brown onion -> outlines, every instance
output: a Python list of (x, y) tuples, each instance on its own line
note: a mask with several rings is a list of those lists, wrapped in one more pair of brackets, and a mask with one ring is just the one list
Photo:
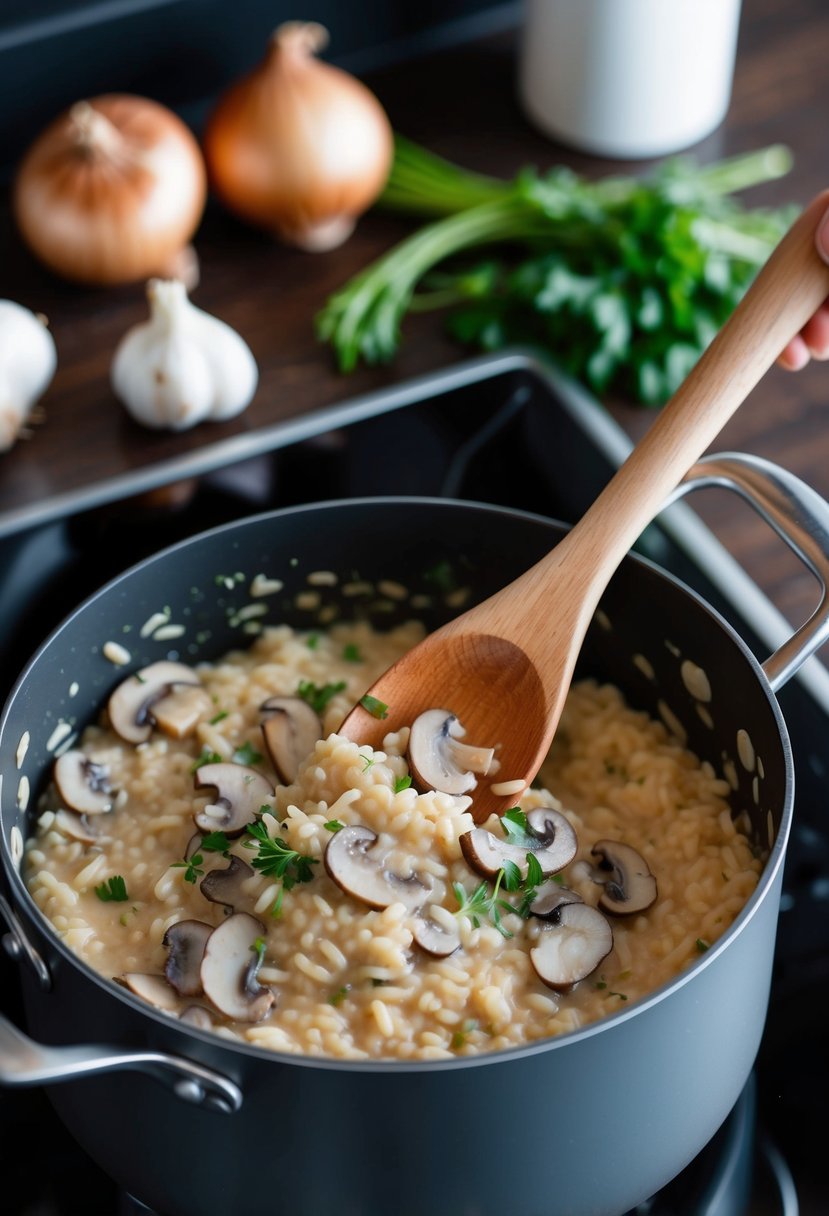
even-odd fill
[(330, 249), (342, 243), (352, 231), (357, 217), (374, 201), (386, 182), (394, 152), (390, 123), (375, 96), (353, 76), (313, 57), (328, 41), (325, 29), (314, 23), (292, 22), (276, 29), (263, 62), (222, 96), (206, 128), (204, 144), (211, 184), (224, 203), (238, 215), (277, 234), (290, 243), (311, 250)]
[(77, 103), (53, 122), (36, 140), (19, 166), (14, 189), (14, 213), (22, 236), (33, 252), (57, 274), (88, 285), (107, 285), (130, 282), (192, 268), (188, 277), (192, 283), (193, 251), (185, 249), (200, 221), (206, 198), (206, 174), (202, 155), (194, 136), (180, 119), (160, 103), (136, 96), (112, 94)]

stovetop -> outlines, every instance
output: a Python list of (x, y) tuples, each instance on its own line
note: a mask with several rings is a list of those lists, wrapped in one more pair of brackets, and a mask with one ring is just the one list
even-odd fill
[[(397, 391), (361, 421), (287, 444), (257, 458), (147, 496), (70, 516), (0, 541), (0, 613), (5, 638), (0, 651), (0, 694), (5, 695), (26, 656), (79, 600), (137, 559), (215, 524), (273, 507), (356, 495), (379, 494), (442, 495), (510, 505), (572, 522), (582, 514), (625, 455), (629, 443), (605, 413), (580, 390), (518, 355), (474, 362), (419, 382), (407, 393)], [(816, 1216), (826, 1210), (822, 1174), (823, 1101), (829, 1068), (825, 1014), (829, 988), (829, 827), (825, 814), (825, 741), (829, 734), (829, 675), (813, 663), (782, 690), (779, 698), (792, 736), (798, 793), (793, 834), (789, 848), (769, 1017), (754, 1076), (728, 1121), (700, 1157), (668, 1188), (636, 1211), (639, 1216)], [(0, 1163), (5, 1216), (136, 1216), (145, 1209), (115, 1188), (76, 1146), (40, 1093), (0, 1093)], [(770, 652), (782, 622), (686, 506), (671, 507), (644, 535), (637, 547), (699, 591), (726, 616), (761, 658)], [(0, 957), (0, 1005), (17, 1018), (16, 968)], [(32, 1152), (48, 1141), (48, 1170), (32, 1170)]]

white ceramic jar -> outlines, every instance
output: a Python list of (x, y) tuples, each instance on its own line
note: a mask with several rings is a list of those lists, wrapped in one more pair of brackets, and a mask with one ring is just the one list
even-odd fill
[(595, 154), (624, 158), (660, 156), (688, 147), (714, 130), (725, 117), (730, 99), (740, 13), (740, 0), (527, 0), (519, 63), (519, 92), (528, 117), (549, 136)]

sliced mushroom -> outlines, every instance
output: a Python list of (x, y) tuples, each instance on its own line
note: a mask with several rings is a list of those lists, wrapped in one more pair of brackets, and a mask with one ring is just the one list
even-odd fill
[(211, 1030), (214, 1025), (214, 1020), (210, 1013), (204, 1006), (196, 1005), (189, 1005), (181, 1014), (179, 1020), (198, 1029), (207, 1030)]
[(178, 995), (162, 975), (139, 973), (125, 973), (113, 979), (150, 1004), (166, 1012), (176, 1012), (179, 1008), (180, 1003)]
[(628, 915), (643, 911), (652, 905), (657, 897), (657, 883), (646, 862), (636, 850), (620, 842), (601, 840), (594, 845), (591, 851), (592, 856), (599, 858), (599, 865), (593, 876), (594, 880), (603, 884), (604, 889), (599, 901), (599, 907), (615, 915)]
[(413, 779), (421, 790), (436, 790), (455, 795), (463, 794), (475, 788), (477, 783), (475, 773), (486, 774), (491, 766), (495, 749), (475, 747), (460, 742), (466, 732), (456, 716), (446, 709), (431, 709), (419, 715), (411, 725), (407, 758)]
[(58, 794), (66, 807), (80, 814), (95, 815), (108, 812), (113, 808), (114, 792), (110, 784), (108, 766), (94, 761), (81, 750), (74, 749), (66, 752), (57, 758), (54, 764), (53, 775)]
[(534, 896), (528, 907), (529, 913), (542, 919), (552, 918), (562, 906), (575, 903), (583, 903), (582, 897), (575, 892), (563, 886), (551, 879), (537, 887)]
[(177, 739), (182, 739), (193, 733), (197, 724), (213, 706), (208, 693), (200, 684), (174, 685), (171, 690), (152, 705), (152, 718), (156, 726), (166, 734)]
[(324, 855), (324, 864), (329, 875), (342, 890), (378, 910), (397, 902), (403, 903), (409, 910), (415, 910), (424, 904), (433, 889), (432, 879), (427, 875), (419, 876), (414, 873), (404, 878), (396, 874), (387, 867), (385, 857), (374, 850), (379, 838), (374, 832), (364, 826), (357, 825), (342, 828), (331, 837)]
[(556, 919), (544, 931), (536, 946), (530, 952), (530, 961), (543, 984), (559, 992), (566, 992), (596, 969), (613, 947), (613, 935), (609, 923), (598, 910), (584, 903), (569, 903), (560, 907)]
[(255, 874), (253, 868), (234, 855), (230, 855), (226, 868), (212, 870), (203, 877), (200, 884), (200, 889), (205, 898), (212, 902), (221, 904), (233, 910), (245, 899), (241, 884)]
[(164, 973), (168, 983), (182, 996), (196, 996), (201, 994), (202, 988), (200, 969), (207, 941), (213, 930), (213, 926), (197, 920), (183, 920), (174, 924), (166, 931), (162, 943), (169, 951)]
[(426, 953), (439, 958), (447, 957), (459, 949), (461, 943), (459, 930), (454, 920), (452, 925), (440, 923), (431, 916), (429, 908), (424, 908), (414, 919), (412, 927), (413, 940)]
[(528, 835), (526, 844), (519, 845), (511, 844), (482, 828), (473, 829), (460, 837), (461, 849), (468, 864), (477, 872), (486, 877), (494, 877), (507, 861), (514, 862), (524, 879), (527, 873), (527, 854), (533, 852), (545, 878), (564, 868), (574, 858), (578, 846), (575, 831), (564, 815), (551, 808), (537, 808), (527, 814)]
[(66, 810), (60, 810), (56, 813), (53, 826), (65, 835), (73, 839), (89, 844), (98, 842), (100, 838), (100, 831), (99, 822), (96, 817), (88, 820), (86, 815), (82, 815)]
[(194, 781), (196, 789), (214, 787), (218, 793), (215, 802), (208, 804), (194, 815), (196, 826), (204, 832), (223, 831), (227, 836), (239, 835), (255, 818), (265, 800), (273, 795), (274, 790), (270, 782), (254, 769), (244, 765), (229, 763), (204, 764), (196, 770)]
[(167, 696), (179, 685), (199, 685), (198, 675), (184, 664), (170, 661), (159, 661), (148, 666), (135, 673), (122, 682), (110, 696), (107, 707), (108, 716), (113, 730), (125, 741), (138, 744), (150, 738), (154, 721), (153, 708), (156, 703)]
[(299, 697), (287, 696), (276, 696), (266, 700), (259, 708), (266, 716), (262, 723), (264, 741), (278, 778), (284, 784), (290, 784), (295, 780), (301, 763), (310, 754), (323, 732), (321, 720), (309, 703)]
[(204, 993), (221, 1013), (235, 1021), (258, 1022), (267, 1014), (274, 1002), (274, 993), (258, 984), (257, 975), (261, 959), (256, 947), (257, 939), (265, 934), (265, 926), (254, 917), (244, 912), (232, 915), (210, 934), (201, 965), (201, 979)]

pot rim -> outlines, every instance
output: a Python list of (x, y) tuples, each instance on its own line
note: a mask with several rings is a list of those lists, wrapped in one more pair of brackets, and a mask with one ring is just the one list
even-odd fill
[[(592, 1038), (643, 1014), (692, 981), (697, 974), (716, 963), (754, 917), (767, 897), (784, 862), (793, 813), (794, 777), (792, 749), (783, 713), (757, 658), (731, 624), (697, 592), (647, 557), (630, 550), (623, 560), (641, 564), (690, 598), (715, 621), (748, 663), (771, 710), (779, 736), (785, 772), (785, 792), (777, 830), (757, 886), (725, 933), (680, 973), (625, 1009), (617, 1010), (581, 1028), (506, 1049), (446, 1060), (343, 1059), (279, 1052), (181, 1024), (95, 970), (66, 945), (32, 897), (10, 855), (3, 830), (3, 790), (9, 785), (0, 779), (0, 859), (15, 909), (28, 917), (55, 952), (108, 995), (146, 1017), (158, 1027), (181, 1036), (185, 1044), (194, 1039), (208, 1048), (225, 1048), (260, 1061), (322, 1070), (376, 1073), (427, 1073), (500, 1064), (541, 1054)], [(497, 504), (431, 496), (385, 495), (330, 500), (292, 506), (243, 517), (190, 536), (131, 565), (81, 602), (49, 634), (23, 668), (0, 713), (0, 740), (7, 727), (9, 715), (30, 674), (45, 652), (80, 613), (88, 613), (99, 599), (114, 592), (119, 585), (159, 560), (200, 542), (221, 538), (237, 530), (295, 515), (353, 507), (424, 506), (494, 513), (569, 531), (570, 525), (550, 517)]]

